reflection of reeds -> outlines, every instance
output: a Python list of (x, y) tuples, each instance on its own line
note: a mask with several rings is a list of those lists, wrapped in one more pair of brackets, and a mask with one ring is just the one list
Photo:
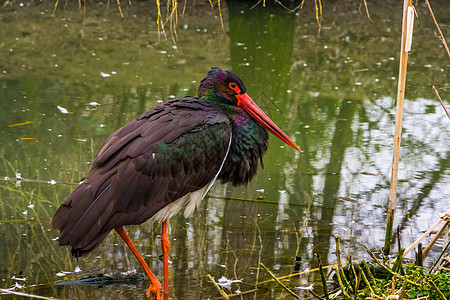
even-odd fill
[[(53, 295), (57, 292), (51, 283), (57, 280), (56, 273), (62, 270), (75, 267), (69, 253), (58, 248), (54, 240), (55, 232), (51, 230), (50, 221), (53, 211), (59, 203), (58, 195), (60, 187), (43, 180), (39, 182), (32, 182), (20, 181), (20, 177), (13, 181), (5, 181), (0, 186), (0, 234), (5, 238), (1, 250), (3, 259), (2, 267), (6, 269), (3, 274), (4, 288), (8, 288), (14, 285), (13, 276), (21, 272), (26, 277), (25, 286), (28, 293), (43, 288), (52, 290)], [(23, 160), (16, 160), (14, 164), (4, 158), (4, 170), (9, 169), (14, 172), (18, 169), (25, 169)]]

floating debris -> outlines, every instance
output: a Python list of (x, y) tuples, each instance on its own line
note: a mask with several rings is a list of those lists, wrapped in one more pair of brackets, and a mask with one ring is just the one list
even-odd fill
[(302, 286), (294, 287), (294, 289), (305, 290), (313, 290), (314, 283), (311, 284), (311, 285), (303, 287)]
[(77, 274), (82, 272), (81, 268), (78, 265), (73, 272), (67, 272), (63, 271), (56, 273), (56, 277), (57, 276), (61, 277), (66, 275)]
[(28, 121), (26, 122), (25, 122), (13, 124), (8, 125), (8, 127), (14, 127), (18, 126), (27, 125), (32, 123), (34, 122)]
[(242, 282), (242, 279), (238, 280), (234, 280), (226, 278), (227, 277), (222, 276), (218, 281), (217, 283), (220, 287), (225, 288), (226, 288), (231, 291), (231, 284), (234, 283), (238, 283)]
[(67, 109), (58, 105), (57, 107), (60, 111), (60, 112), (64, 114), (68, 114), (69, 112)]

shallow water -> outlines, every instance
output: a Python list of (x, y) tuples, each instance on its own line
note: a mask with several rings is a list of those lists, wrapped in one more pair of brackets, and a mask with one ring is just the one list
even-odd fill
[[(69, 249), (57, 246), (57, 233), (48, 223), (56, 209), (76, 186), (70, 185), (84, 177), (97, 149), (109, 135), (137, 115), (170, 98), (196, 94), (199, 82), (211, 66), (218, 65), (231, 69), (242, 77), (250, 95), (260, 106), (303, 150), (301, 156), (272, 136), (263, 168), (248, 186), (238, 187), (216, 183), (193, 216), (185, 219), (181, 213), (171, 220), (168, 231), (171, 243), (170, 294), (179, 299), (219, 298), (219, 294), (206, 276), (243, 280), (232, 284), (231, 292), (253, 290), (256, 283), (269, 279), (269, 275), (258, 267), (260, 261), (280, 277), (294, 271), (295, 257), (302, 256), (301, 271), (317, 267), (313, 252), (319, 253), (325, 266), (336, 262), (334, 234), (341, 235), (341, 250), (344, 256), (367, 257), (360, 242), (375, 250), (383, 247), (391, 164), (401, 16), (401, 8), (398, 3), (383, 7), (370, 7), (372, 22), (358, 12), (358, 5), (325, 5), (322, 27), (319, 33), (312, 8), (308, 6), (294, 15), (273, 7), (249, 9), (232, 3), (222, 4), (225, 32), (221, 28), (219, 12), (206, 2), (187, 7), (184, 17), (179, 13), (176, 46), (172, 43), (168, 24), (159, 44), (156, 26), (156, 7), (139, 2), (122, 6), (125, 16), (122, 21), (115, 4), (89, 4), (86, 25), (82, 29), (83, 13), (75, 2), (52, 16), (53, 4), (4, 6), (0, 11), (0, 115), (0, 176), (43, 180), (47, 182), (0, 180), (0, 261), (1, 289), (25, 282), (11, 278), (21, 272), (27, 277), (24, 292), (54, 298), (143, 299), (148, 282), (95, 286), (60, 286), (53, 283), (92, 275), (141, 270), (133, 255), (115, 233), (111, 234), (93, 254), (77, 261), (71, 257)], [(449, 121), (431, 88), (448, 86), (450, 65), (425, 7), (419, 5), (408, 69), (395, 227), (401, 229), (401, 246), (407, 246), (439, 219), (437, 214), (449, 209), (450, 159)], [(156, 275), (162, 280), (158, 223), (126, 228)], [(243, 298), (280, 299), (289, 298), (275, 283), (265, 283)], [(449, 7), (438, 1), (433, 7), (444, 35), (450, 37)], [(318, 273), (308, 273), (284, 282), (290, 287), (306, 287), (320, 279)], [(310, 297), (307, 291), (295, 288), (301, 296)], [(64, 275), (60, 272), (75, 272), (77, 265), (82, 272)], [(448, 92), (441, 90), (441, 96), (448, 100)], [(440, 240), (434, 250), (438, 252), (442, 244)], [(9, 127), (22, 122), (32, 123)]]

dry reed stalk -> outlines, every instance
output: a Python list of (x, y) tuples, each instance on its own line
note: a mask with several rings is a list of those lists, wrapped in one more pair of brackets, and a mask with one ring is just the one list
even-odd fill
[(229, 299), (229, 297), (221, 288), (210, 274), (207, 274), (207, 276), (217, 289), (224, 299)]
[(412, 0), (404, 0), (403, 14), (401, 47), (398, 85), (397, 92), (397, 101), (395, 123), (392, 169), (390, 187), (387, 222), (386, 229), (385, 244), (383, 248), (383, 253), (389, 253), (390, 250), (396, 204), (397, 180), (401, 138), (402, 120), (406, 80), (406, 76), (408, 55), (409, 48), (412, 40), (413, 29), (412, 26), (414, 15), (413, 15), (408, 22), (408, 11), (410, 11), (410, 6), (413, 10)]
[(443, 102), (439, 94), (437, 89), (436, 89), (434, 85), (432, 86), (433, 90), (438, 98), (441, 104), (449, 119), (450, 119), (450, 115)]
[(421, 242), (424, 238), (432, 232), (434, 228), (440, 224), (443, 220), (447, 221), (447, 218), (450, 218), (450, 210), (448, 210), (448, 211), (442, 214), (440, 214), (440, 219), (433, 225), (420, 237), (412, 244), (406, 249), (403, 255), (404, 256), (417, 246), (417, 244)]
[(117, 0), (117, 3), (118, 9), (122, 19), (124, 18), (121, 7), (120, 2), (121, 1)]
[[(276, 278), (279, 280), (281, 280), (296, 276), (297, 277), (301, 275), (308, 274), (314, 272), (319, 271), (319, 268), (315, 268), (313, 269), (309, 269), (305, 271), (300, 272), (282, 276)], [(270, 279), (258, 283), (258, 285), (260, 285), (274, 281), (276, 280), (274, 279)], [(332, 268), (337, 266), (337, 264), (331, 264), (333, 265), (328, 265), (322, 268), (325, 269)]]
[(446, 50), (449, 57), (450, 59), (450, 52), (443, 34), (442, 33), (432, 10), (428, 0), (425, 0), (426, 3), (429, 9), (430, 13), (438, 31), (438, 35)]
[(450, 221), (446, 221), (439, 231), (438, 231), (430, 242), (423, 251), (422, 254), (423, 259), (425, 259), (428, 253), (431, 248), (449, 225), (450, 223)]
[(279, 280), (277, 278), (263, 263), (260, 263), (260, 264), (269, 274), (281, 287), (291, 294), (291, 295), (297, 299), (300, 299), (300, 297), (291, 290)]

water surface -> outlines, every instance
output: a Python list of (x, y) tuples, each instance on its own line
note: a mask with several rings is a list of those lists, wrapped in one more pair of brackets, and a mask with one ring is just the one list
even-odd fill
[[(175, 46), (166, 23), (167, 40), (163, 34), (158, 44), (155, 6), (138, 2), (122, 6), (125, 18), (121, 19), (115, 5), (89, 4), (86, 25), (82, 28), (83, 14), (75, 2), (52, 16), (53, 4), (17, 3), (0, 9), (0, 115), (0, 176), (39, 179), (47, 182), (0, 181), (0, 262), (1, 288), (25, 283), (12, 278), (20, 273), (27, 277), (25, 292), (48, 297), (81, 299), (94, 298), (144, 299), (148, 281), (102, 286), (60, 286), (53, 283), (94, 275), (141, 269), (119, 236), (113, 232), (91, 256), (77, 260), (71, 257), (68, 248), (60, 247), (55, 239), (58, 234), (48, 223), (56, 209), (75, 187), (75, 183), (85, 175), (98, 148), (110, 134), (143, 112), (168, 99), (196, 94), (199, 82), (212, 65), (230, 68), (242, 77), (250, 95), (267, 113), (304, 151), (301, 155), (272, 136), (263, 168), (248, 186), (238, 187), (216, 183), (194, 215), (186, 219), (181, 213), (171, 220), (168, 231), (171, 243), (170, 294), (180, 300), (221, 297), (206, 276), (243, 280), (232, 284), (231, 292), (253, 290), (256, 284), (271, 277), (257, 267), (261, 261), (278, 276), (290, 274), (294, 270), (295, 256), (302, 256), (301, 271), (317, 267), (313, 252), (319, 253), (325, 265), (336, 263), (334, 234), (341, 235), (341, 249), (344, 256), (366, 257), (361, 242), (376, 250), (383, 246), (391, 165), (400, 32), (400, 5), (394, 2), (388, 7), (370, 7), (372, 22), (358, 12), (358, 6), (325, 5), (322, 27), (319, 33), (312, 8), (308, 6), (294, 14), (272, 7), (251, 9), (231, 2), (222, 5), (225, 31), (221, 27), (218, 10), (210, 8), (209, 3), (188, 6), (184, 17), (179, 12)], [(408, 69), (395, 227), (401, 231), (401, 244), (406, 247), (438, 219), (437, 214), (449, 209), (450, 158), (449, 122), (431, 88), (448, 86), (450, 65), (425, 7), (420, 4)], [(146, 223), (126, 228), (156, 275), (162, 280), (160, 225)], [(288, 296), (275, 283), (258, 285), (258, 290), (242, 297), (252, 299), (283, 299)], [(285, 282), (303, 297), (310, 297), (307, 291), (300, 289), (320, 280), (317, 273), (308, 273)], [(437, 2), (435, 12), (445, 36), (450, 36), (449, 7)], [(30, 124), (9, 127), (22, 121)], [(442, 91), (443, 98), (448, 99), (448, 92)], [(434, 249), (439, 252), (441, 240)]]

